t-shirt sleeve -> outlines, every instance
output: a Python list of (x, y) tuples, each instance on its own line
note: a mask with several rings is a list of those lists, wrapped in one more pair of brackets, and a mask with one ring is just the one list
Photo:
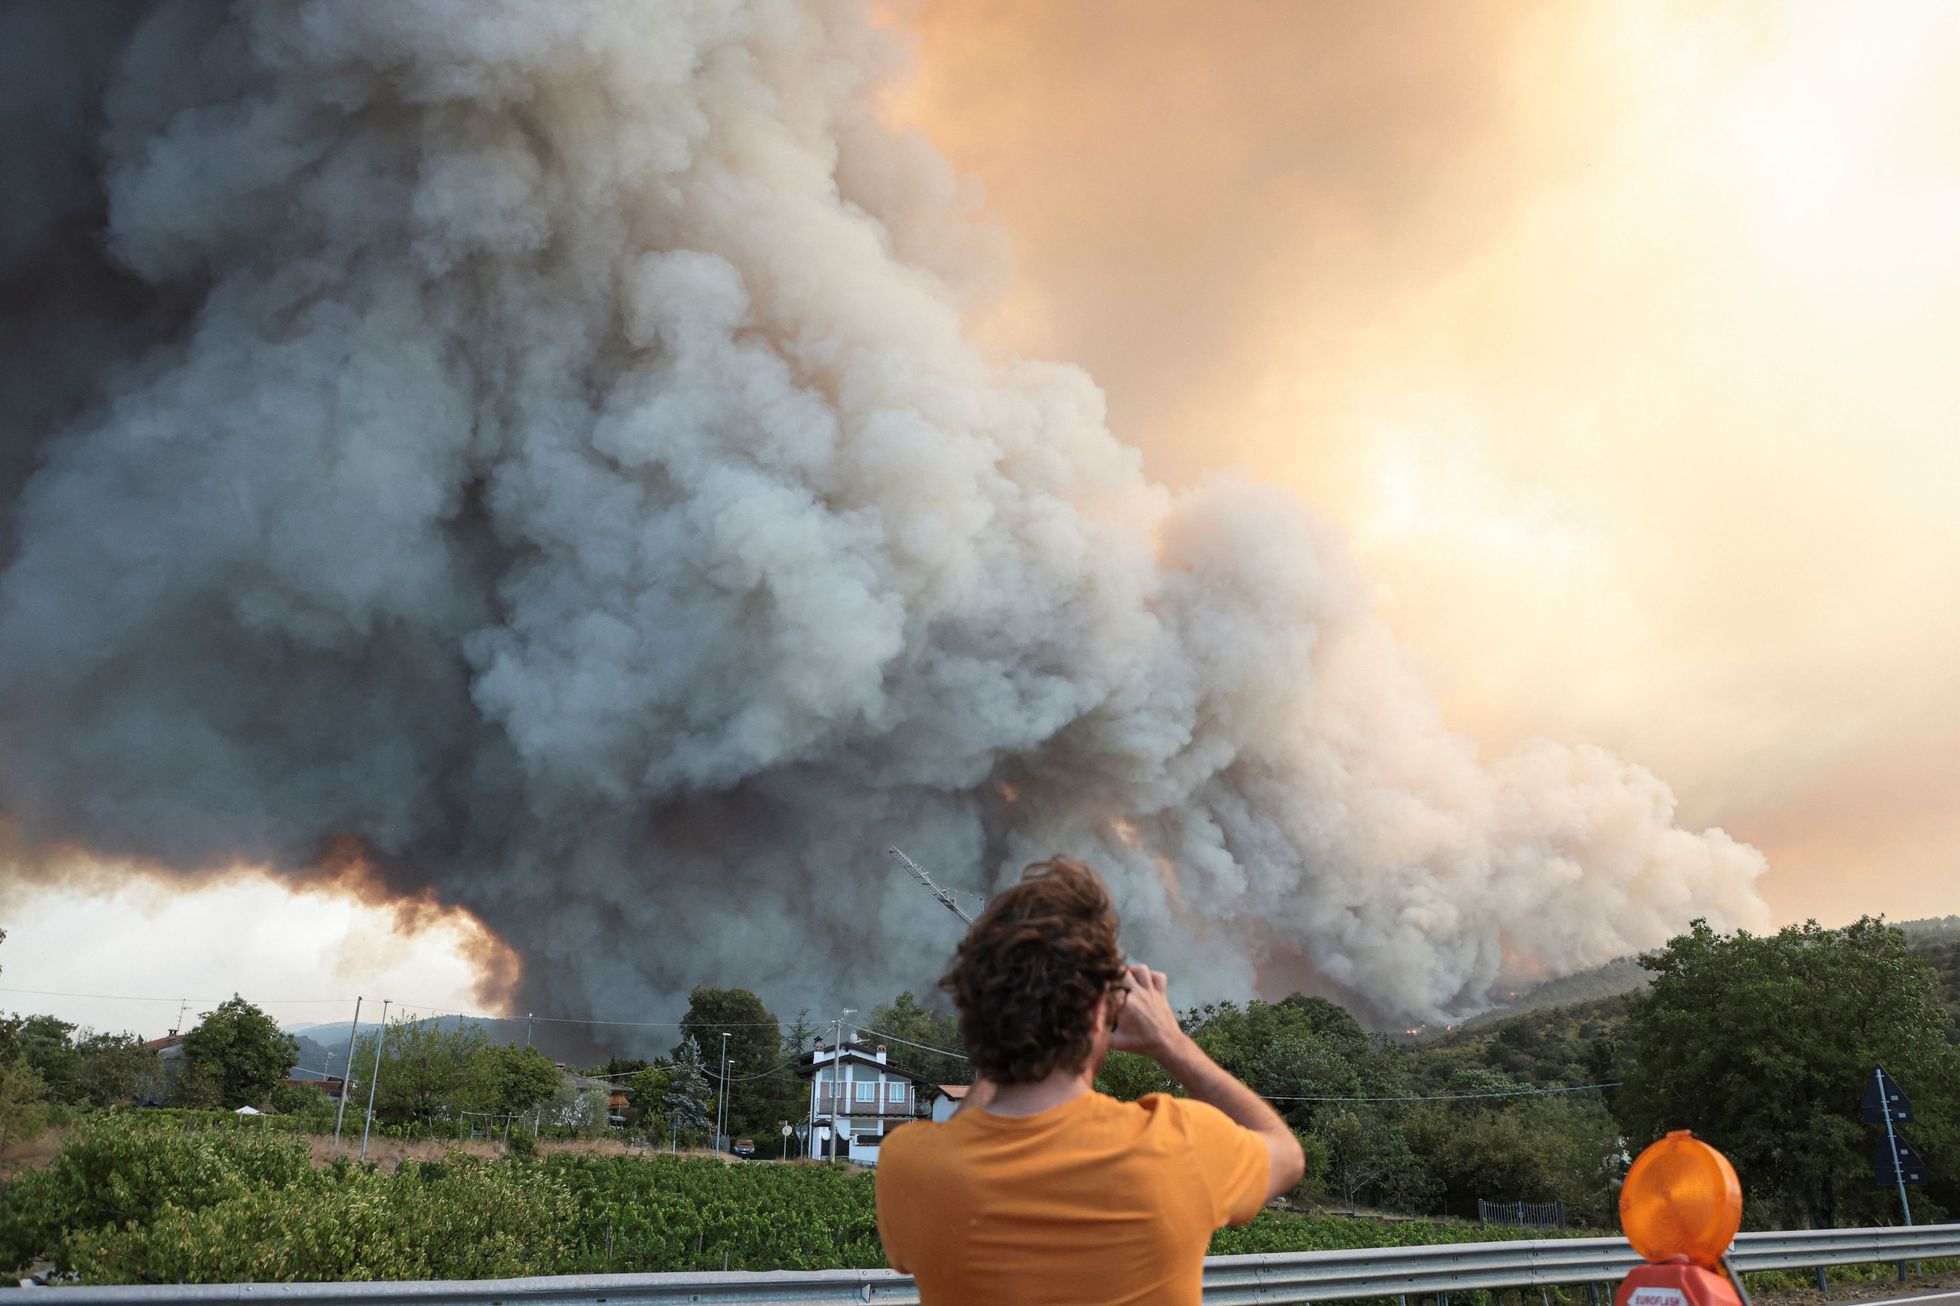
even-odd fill
[(1185, 1116), (1186, 1135), (1190, 1138), (1200, 1179), (1211, 1201), (1214, 1227), (1246, 1223), (1256, 1216), (1265, 1201), (1269, 1179), (1269, 1151), (1266, 1141), (1254, 1132), (1239, 1125), (1215, 1107), (1190, 1099), (1174, 1099)]

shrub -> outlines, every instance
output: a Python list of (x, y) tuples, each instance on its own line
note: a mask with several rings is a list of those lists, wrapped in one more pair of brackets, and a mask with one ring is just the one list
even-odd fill
[(109, 1113), (87, 1121), (70, 1137), (48, 1169), (26, 1173), (15, 1182), (0, 1210), (0, 1263), (13, 1268), (46, 1257), (65, 1270), (73, 1266), (68, 1243), (79, 1234), (152, 1221), (166, 1210), (196, 1210), (257, 1190), (297, 1185), (312, 1175), (308, 1145), (288, 1135), (255, 1130), (201, 1129), (190, 1131), (128, 1113)]
[(171, 1207), (147, 1223), (97, 1230), (76, 1241), (72, 1260), (81, 1280), (91, 1283), (188, 1283), (501, 1278), (558, 1272), (565, 1255), (564, 1234), (576, 1217), (569, 1192), (539, 1168), (453, 1156), (441, 1164), (404, 1163), (392, 1176), (371, 1168), (341, 1165), (292, 1187), (251, 1189), (194, 1209)]

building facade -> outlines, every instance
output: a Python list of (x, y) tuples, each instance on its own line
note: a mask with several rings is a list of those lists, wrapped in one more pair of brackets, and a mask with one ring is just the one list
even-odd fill
[[(875, 1165), (883, 1137), (898, 1125), (930, 1116), (929, 1106), (919, 1091), (930, 1083), (889, 1064), (886, 1046), (845, 1043), (841, 1048), (827, 1046), (820, 1039), (798, 1070), (810, 1083), (807, 1119), (796, 1123), (796, 1132), (810, 1141), (810, 1155), (824, 1156), (834, 1155), (860, 1164)], [(816, 1126), (812, 1140), (810, 1125)]]

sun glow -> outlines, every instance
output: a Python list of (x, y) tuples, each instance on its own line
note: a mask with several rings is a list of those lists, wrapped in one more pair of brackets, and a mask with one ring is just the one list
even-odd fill
[[(1960, 643), (1958, 516), (1960, 375), (1949, 358), (1960, 314), (1960, 7), (1938, 0), (1860, 7), (1814, 0), (1768, 5), (1458, 7), (1411, 29), (1368, 10), (1219, 1), (1197, 21), (1170, 9), (1129, 13), (1114, 39), (1073, 8), (927, 2), (918, 79), (892, 105), (977, 179), (1014, 250), (1019, 280), (981, 315), (982, 335), (1003, 353), (1079, 360), (1108, 388), (1113, 425), (1173, 485), (1234, 465), (1298, 493), (1344, 528), (1386, 616), (1442, 692), (1448, 719), (1492, 751), (1538, 736), (1593, 741), (1652, 768), (1675, 788), (1687, 825), (1716, 824), (1772, 854), (1771, 903), (1783, 918), (1941, 914), (1952, 894), (1953, 805), (1925, 776), (1960, 771), (1960, 689), (1946, 652)], [(1177, 86), (1172, 115), (1134, 88)], [(1303, 77), (1299, 51), (1344, 50)]]

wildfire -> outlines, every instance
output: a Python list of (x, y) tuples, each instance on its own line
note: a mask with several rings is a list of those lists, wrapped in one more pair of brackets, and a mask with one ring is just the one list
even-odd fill
[(1113, 817), (1109, 823), (1110, 829), (1122, 843), (1133, 849), (1142, 846), (1142, 835), (1135, 823), (1123, 817)]
[(476, 997), (485, 1008), (498, 1012), (510, 1006), (521, 974), (521, 959), (474, 914), (459, 905), (441, 900), (430, 886), (405, 895), (392, 887), (362, 841), (348, 835), (331, 839), (304, 882), (294, 887), (339, 895), (391, 913), (396, 934), (405, 938), (428, 932), (442, 933), (478, 970)]
[(1020, 792), (1018, 787), (1008, 781), (1002, 780), (996, 783), (995, 790), (1002, 802), (1010, 806), (1014, 805), (1019, 800)]

